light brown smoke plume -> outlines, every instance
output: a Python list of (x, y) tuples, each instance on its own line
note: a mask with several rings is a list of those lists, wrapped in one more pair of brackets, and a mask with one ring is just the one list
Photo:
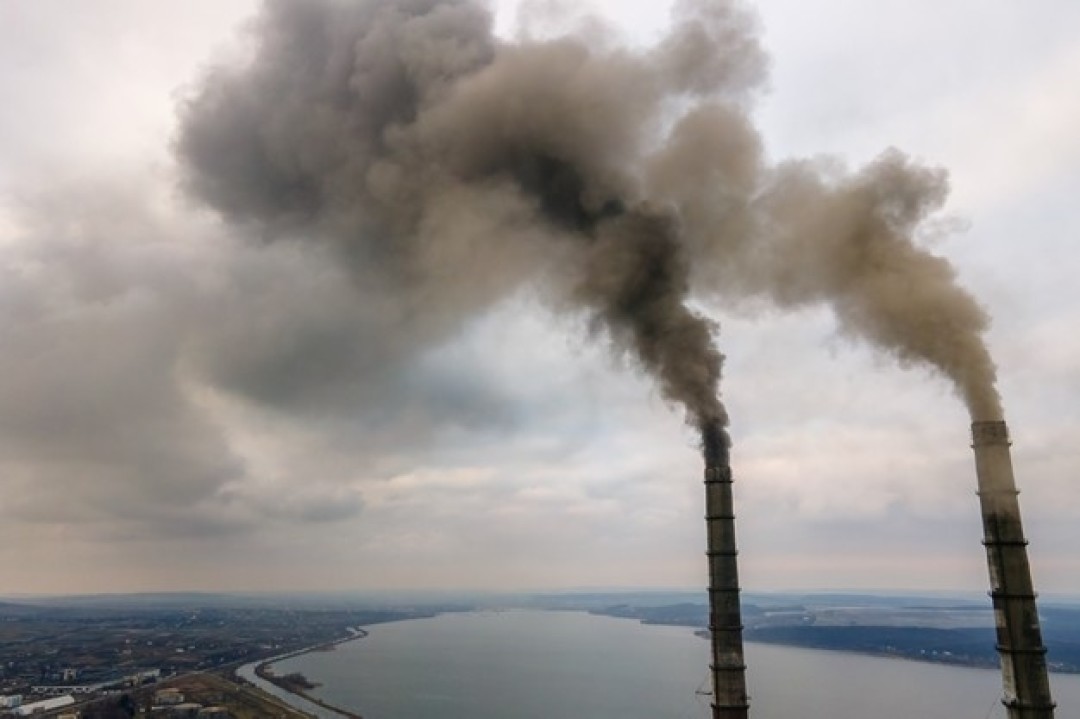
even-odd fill
[(999, 417), (992, 366), (980, 337), (988, 319), (970, 296), (956, 285), (949, 264), (912, 243), (920, 222), (943, 203), (945, 177), (892, 151), (854, 175), (826, 172), (810, 161), (768, 166), (747, 112), (767, 66), (752, 15), (736, 0), (678, 1), (669, 34), (650, 49), (622, 47), (580, 36), (517, 43), (494, 37), (488, 11), (467, 0), (269, 0), (252, 29), (256, 46), (248, 65), (212, 69), (185, 103), (177, 151), (186, 169), (186, 188), (243, 230), (267, 239), (329, 244), (349, 264), (359, 288), (401, 316), (401, 331), (424, 341), (453, 334), (464, 321), (526, 284), (543, 288), (555, 306), (587, 314), (595, 331), (650, 372), (665, 399), (685, 406), (688, 421), (701, 428), (708, 452), (726, 450), (725, 414), (717, 396), (722, 357), (713, 344), (714, 325), (686, 305), (691, 294), (765, 297), (782, 306), (828, 302), (844, 328), (911, 362), (928, 362), (951, 378), (978, 419)]

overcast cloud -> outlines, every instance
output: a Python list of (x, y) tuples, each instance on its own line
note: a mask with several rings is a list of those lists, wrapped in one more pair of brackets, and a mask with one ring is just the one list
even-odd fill
[[(48, 0), (0, 7), (0, 211), (0, 592), (139, 590), (431, 587), (699, 586), (704, 583), (701, 470), (694, 434), (629, 360), (612, 359), (581, 317), (553, 315), (550, 303), (525, 287), (447, 331), (416, 337), (399, 329), (417, 320), (363, 290), (325, 247), (270, 242), (227, 223), (177, 190), (177, 104), (213, 63), (232, 61), (248, 52), (237, 28), (258, 9), (251, 1), (162, 4), (115, 0), (84, 10)], [(994, 319), (987, 337), (998, 367), (1037, 582), (1043, 592), (1080, 592), (1080, 289), (1076, 287), (1080, 128), (1080, 9), (1067, 2), (882, 2), (763, 0), (755, 4), (770, 62), (769, 89), (754, 111), (770, 160), (830, 153), (857, 168), (891, 145), (949, 172), (950, 196), (935, 244)], [(901, 367), (840, 331), (828, 310), (810, 307), (788, 312), (701, 296), (697, 305), (720, 324), (719, 345), (728, 357), (722, 389), (732, 423), (743, 581), (746, 588), (861, 587), (980, 589), (986, 584), (966, 413), (946, 380), (916, 366)], [(667, 12), (657, 3), (605, 3), (596, 10), (634, 43), (662, 36)], [(597, 25), (582, 16), (553, 18), (536, 2), (520, 13), (534, 35)], [(496, 26), (507, 35), (521, 32), (511, 9), (500, 6)]]

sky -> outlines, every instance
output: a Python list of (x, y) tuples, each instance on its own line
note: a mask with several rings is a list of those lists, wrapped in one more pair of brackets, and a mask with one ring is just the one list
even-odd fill
[[(705, 583), (703, 497), (697, 437), (630, 358), (609, 352), (580, 317), (563, 315), (528, 290), (513, 294), (415, 352), (398, 353), (399, 338), (332, 256), (308, 245), (254, 240), (182, 189), (177, 158), (178, 110), (214, 66), (239, 64), (251, 51), (243, 29), (259, 4), (240, 0), (175, 3), (105, 0), (89, 7), (41, 0), (0, 3), (0, 328), (0, 594), (183, 590), (540, 589), (598, 587), (701, 587)], [(859, 168), (892, 146), (948, 173), (951, 196), (921, 241), (948, 260), (994, 320), (986, 338), (998, 366), (1037, 588), (1045, 595), (1080, 592), (1080, 289), (1076, 284), (1080, 142), (1080, 6), (1069, 2), (761, 0), (753, 4), (770, 71), (752, 111), (769, 159), (828, 157), (839, 166)], [(716, 342), (727, 357), (721, 389), (731, 420), (742, 585), (749, 590), (818, 589), (984, 590), (986, 581), (967, 413), (946, 380), (919, 365), (903, 366), (842, 331), (827, 307), (785, 310), (700, 296), (694, 306), (720, 324)], [(494, 6), (497, 31), (509, 39), (607, 26), (605, 39), (644, 47), (664, 34), (668, 3), (611, 1), (591, 5), (546, 3)]]

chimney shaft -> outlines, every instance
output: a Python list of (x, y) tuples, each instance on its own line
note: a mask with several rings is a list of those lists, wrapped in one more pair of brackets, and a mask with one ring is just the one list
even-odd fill
[(734, 521), (731, 470), (727, 462), (712, 461), (705, 468), (707, 543), (707, 553), (709, 569), (709, 626), (711, 638), (711, 668), (713, 689), (712, 719), (748, 719), (748, 699), (746, 691), (740, 603)]
[(1045, 655), (1026, 547), (1012, 465), (1007, 427), (1003, 420), (972, 423), (973, 443), (987, 557), (1004, 689), (1003, 703), (1007, 709), (1009, 719), (1053, 719), (1055, 705), (1051, 698)]

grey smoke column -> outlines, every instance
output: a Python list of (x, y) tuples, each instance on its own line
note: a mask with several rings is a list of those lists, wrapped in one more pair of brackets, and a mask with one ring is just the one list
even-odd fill
[(1003, 699), (1010, 719), (1053, 719), (1055, 705), (1051, 698), (1043, 643), (1023, 531), (1010, 453), (1010, 442), (1005, 421), (977, 421), (971, 424), (988, 565), (1005, 695)]
[[(905, 363), (920, 362), (949, 376), (975, 417), (1001, 417), (993, 362), (981, 338), (990, 318), (959, 284), (951, 264), (920, 246), (921, 229), (947, 198), (947, 175), (890, 150), (854, 173), (821, 158), (770, 163), (753, 120), (753, 104), (767, 73), (756, 20), (742, 0), (675, 0), (670, 30), (651, 47), (627, 47), (586, 30), (547, 40), (498, 38), (488, 9), (473, 0), (267, 0), (249, 29), (250, 49), (244, 62), (211, 68), (184, 98), (175, 147), (185, 190), (248, 238), (305, 245), (347, 268), (378, 354), (356, 366), (357, 383), (375, 386), (386, 366), (403, 365), (460, 332), (471, 319), (527, 289), (557, 312), (586, 319), (592, 335), (653, 378), (663, 400), (684, 408), (686, 421), (701, 432), (706, 471), (715, 718), (747, 716), (725, 408), (719, 398), (723, 358), (714, 340), (717, 325), (695, 308), (698, 298), (727, 302), (764, 300), (782, 309), (827, 304), (844, 332), (865, 339)], [(288, 371), (324, 365), (317, 342), (292, 348), (280, 363)], [(1014, 552), (1001, 549), (1001, 563), (1012, 562)]]
[(705, 433), (705, 471), (707, 539), (707, 553), (709, 569), (709, 623), (711, 647), (710, 669), (713, 687), (712, 719), (745, 719), (748, 715), (748, 699), (746, 689), (738, 574), (733, 505), (732, 478), (726, 434), (718, 430)]

